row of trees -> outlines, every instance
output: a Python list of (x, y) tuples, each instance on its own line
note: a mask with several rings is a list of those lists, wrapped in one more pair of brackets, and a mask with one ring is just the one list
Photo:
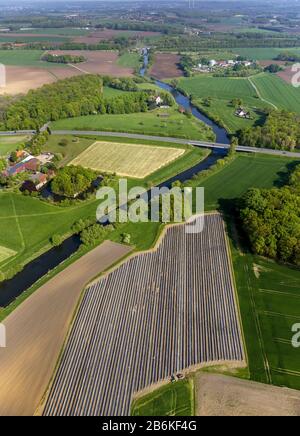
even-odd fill
[(74, 55), (66, 54), (56, 55), (48, 53), (47, 53), (42, 56), (41, 60), (44, 61), (52, 63), (68, 64), (69, 63), (76, 64), (81, 63), (86, 61), (85, 57), (81, 55)]
[(160, 50), (193, 51), (197, 51), (205, 49), (209, 50), (214, 49), (222, 49), (264, 47), (273, 48), (271, 47), (282, 48), (288, 47), (289, 48), (299, 46), (300, 40), (297, 36), (293, 37), (279, 35), (271, 36), (248, 34), (230, 34), (220, 33), (218, 34), (214, 34), (203, 37), (187, 36), (165, 36), (156, 41), (155, 42), (155, 49)]
[(248, 236), (254, 253), (282, 261), (300, 265), (300, 165), (298, 165), (292, 174), (288, 185), (282, 188), (266, 189), (250, 189), (240, 201), (240, 214), (244, 229)]
[(287, 150), (291, 151), (300, 146), (300, 118), (297, 114), (289, 112), (285, 110), (279, 111), (274, 110), (269, 113), (263, 126), (259, 126), (252, 128), (243, 129), (238, 132), (239, 143), (244, 146), (268, 148), (274, 149)]

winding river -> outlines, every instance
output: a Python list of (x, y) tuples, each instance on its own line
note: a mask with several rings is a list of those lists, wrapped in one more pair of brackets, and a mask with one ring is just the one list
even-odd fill
[[(6, 307), (24, 292), (28, 289), (49, 272), (65, 261), (79, 249), (80, 245), (80, 237), (75, 235), (64, 241), (59, 247), (53, 248), (36, 259), (27, 264), (22, 271), (17, 274), (11, 279), (0, 283), (0, 307)], [(162, 89), (172, 93), (177, 103), (186, 109), (191, 111), (194, 116), (212, 128), (216, 136), (217, 143), (228, 144), (229, 140), (226, 130), (220, 127), (200, 112), (197, 108), (193, 106), (189, 99), (166, 83), (156, 80), (156, 84)], [(205, 159), (193, 167), (179, 174), (160, 184), (159, 187), (171, 187), (175, 181), (187, 182), (193, 175), (209, 168), (218, 160), (226, 155), (226, 151), (221, 149), (214, 149), (212, 153)], [(148, 53), (144, 51), (144, 65), (140, 72), (141, 76), (145, 75), (148, 63)]]

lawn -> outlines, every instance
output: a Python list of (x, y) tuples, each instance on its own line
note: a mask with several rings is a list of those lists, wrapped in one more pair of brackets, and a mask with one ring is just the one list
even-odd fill
[(194, 118), (189, 118), (184, 115), (180, 114), (177, 110), (173, 109), (159, 109), (143, 113), (112, 115), (92, 115), (72, 118), (56, 121), (51, 124), (51, 130), (64, 130), (109, 131), (144, 134), (149, 135), (167, 136), (180, 137), (189, 139), (208, 140), (214, 140), (214, 135), (212, 130), (200, 121)]
[(106, 173), (115, 173), (120, 176), (143, 179), (177, 159), (185, 153), (184, 149), (178, 148), (153, 146), (138, 144), (115, 143), (109, 142), (103, 142), (97, 141), (73, 160), (70, 164), (86, 167), (98, 171), (102, 171)]
[(153, 392), (138, 399), (133, 402), (131, 416), (193, 416), (194, 412), (194, 389), (192, 380), (182, 380), (174, 383), (170, 383)]
[(19, 146), (24, 144), (29, 138), (29, 136), (0, 136), (0, 156), (5, 156), (18, 148)]

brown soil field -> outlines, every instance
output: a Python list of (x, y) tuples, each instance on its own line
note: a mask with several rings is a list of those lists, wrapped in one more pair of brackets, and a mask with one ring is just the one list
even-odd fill
[[(0, 95), (7, 94), (13, 95), (26, 93), (31, 89), (35, 89), (41, 87), (42, 85), (52, 83), (58, 80), (82, 74), (93, 74), (110, 75), (116, 77), (132, 76), (134, 72), (133, 69), (123, 67), (117, 64), (118, 56), (117, 52), (103, 51), (68, 51), (67, 54), (82, 55), (87, 59), (87, 61), (73, 66), (69, 65), (58, 67), (49, 63), (49, 68), (28, 67), (14, 66), (7, 66), (6, 72), (7, 78), (7, 86), (0, 89)], [(59, 54), (67, 53), (62, 51), (51, 51), (48, 53)]]
[(130, 31), (122, 30), (108, 29), (104, 29), (106, 30), (101, 30), (93, 32), (86, 36), (80, 36), (72, 38), (72, 41), (80, 43), (92, 44), (96, 44), (100, 41), (106, 40), (110, 40), (118, 36), (126, 35), (144, 37), (155, 36), (160, 34), (156, 32), (146, 31)]
[(264, 67), (266, 67), (272, 64), (275, 64), (280, 66), (285, 67), (286, 62), (284, 61), (268, 60), (263, 60), (259, 61), (259, 64)]
[(183, 76), (183, 71), (179, 68), (178, 64), (180, 60), (180, 56), (175, 54), (164, 53), (160, 53), (155, 56), (155, 61), (150, 71), (151, 75), (158, 79), (165, 79), (170, 78), (179, 77)]
[(34, 414), (46, 390), (52, 376), (82, 291), (85, 285), (98, 275), (130, 252), (130, 247), (107, 241), (65, 269), (40, 288), (10, 315), (4, 322), (7, 335), (7, 348), (0, 348), (0, 416), (26, 416)]
[[(49, 53), (54, 54), (62, 55), (63, 54), (68, 54), (78, 56), (83, 55), (87, 61), (82, 63), (75, 65), (70, 69), (80, 71), (84, 73), (111, 75), (117, 77), (125, 76), (129, 76), (134, 73), (133, 69), (127, 68), (117, 65), (118, 53), (114, 51), (92, 51), (70, 50), (66, 52), (58, 50), (59, 51), (49, 51)], [(56, 69), (55, 72), (56, 75)]]
[(42, 86), (42, 85), (52, 83), (56, 81), (56, 78), (50, 72), (45, 69), (32, 67), (6, 66), (6, 87), (0, 87), (0, 95), (7, 94), (13, 95), (22, 94), (27, 92), (31, 89), (35, 89)]
[(285, 70), (278, 73), (276, 74), (288, 83), (291, 84), (292, 78), (295, 74), (296, 73), (292, 71), (292, 67), (290, 66), (285, 69)]
[(300, 416), (300, 393), (299, 391), (271, 386), (227, 376), (201, 373), (198, 373), (195, 379), (196, 416)]

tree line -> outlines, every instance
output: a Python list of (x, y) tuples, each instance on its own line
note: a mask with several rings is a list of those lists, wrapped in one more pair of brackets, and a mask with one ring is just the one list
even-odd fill
[(295, 264), (300, 266), (300, 165), (298, 165), (291, 174), (288, 184), (282, 188), (264, 189), (250, 189), (242, 198), (239, 205), (240, 215), (244, 229), (249, 239), (252, 249), (254, 253), (281, 261)]

